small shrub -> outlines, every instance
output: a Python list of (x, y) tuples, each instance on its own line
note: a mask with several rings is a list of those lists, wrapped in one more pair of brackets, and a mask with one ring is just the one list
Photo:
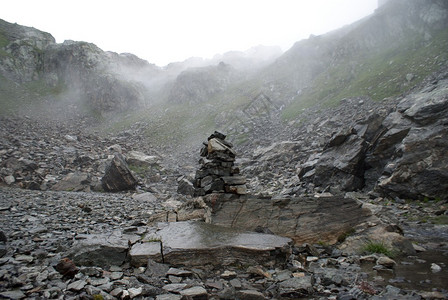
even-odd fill
[(364, 247), (363, 246), (362, 252), (370, 254), (376, 253), (379, 254), (383, 254), (389, 257), (391, 257), (395, 256), (394, 253), (394, 251), (390, 249), (382, 242), (369, 241)]
[(326, 247), (330, 245), (326, 242), (320, 240), (320, 241), (317, 242), (318, 245), (324, 247)]

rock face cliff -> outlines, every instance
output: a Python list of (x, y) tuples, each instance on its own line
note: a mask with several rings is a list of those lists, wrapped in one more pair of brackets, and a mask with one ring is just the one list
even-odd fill
[(217, 94), (226, 90), (232, 83), (236, 83), (241, 77), (233, 67), (221, 61), (218, 65), (186, 70), (178, 75), (170, 91), (169, 100), (170, 102), (195, 104), (205, 102)]
[[(39, 85), (39, 89), (57, 89), (61, 92), (66, 92), (72, 96), (71, 102), (77, 102), (99, 112), (116, 111), (121, 111), (137, 107), (145, 101), (145, 91), (142, 85), (128, 77), (124, 76), (122, 71), (129, 65), (135, 64), (135, 59), (128, 55), (120, 55), (103, 51), (92, 43), (68, 41), (58, 45), (51, 35), (36, 29), (13, 24), (0, 20), (1, 49), (0, 54), (0, 75), (9, 81), (20, 85), (29, 84)], [(148, 69), (155, 68), (142, 60), (138, 61), (139, 67)]]
[(313, 156), (306, 165), (310, 168), (301, 175), (305, 181), (310, 181), (319, 186), (327, 186), (338, 187), (342, 190), (348, 191), (361, 189), (365, 186), (372, 188), (388, 196), (404, 198), (444, 198), (448, 197), (447, 149), (448, 145), (443, 137), (447, 136), (448, 106), (448, 73), (445, 71), (420, 88), (402, 98), (391, 112), (384, 115), (374, 114), (354, 126), (337, 133), (331, 138), (321, 154)]

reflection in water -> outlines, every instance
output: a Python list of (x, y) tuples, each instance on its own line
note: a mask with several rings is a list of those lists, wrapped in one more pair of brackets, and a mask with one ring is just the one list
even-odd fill
[(170, 223), (163, 227), (157, 234), (161, 236), (164, 246), (172, 248), (194, 249), (211, 248), (226, 246), (242, 247), (261, 250), (275, 248), (289, 242), (290, 239), (278, 236), (266, 234), (247, 232), (243, 232), (233, 229), (200, 222), (177, 222)]

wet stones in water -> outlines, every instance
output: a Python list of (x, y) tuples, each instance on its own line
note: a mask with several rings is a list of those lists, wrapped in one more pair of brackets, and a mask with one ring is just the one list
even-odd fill
[(215, 131), (208, 139), (208, 142), (203, 145), (200, 154), (203, 157), (200, 161), (201, 167), (196, 173), (194, 185), (197, 195), (199, 196), (216, 192), (221, 193), (246, 194), (246, 177), (239, 175), (239, 168), (234, 167), (236, 152), (232, 149), (233, 145), (225, 140), (226, 136), (224, 134)]

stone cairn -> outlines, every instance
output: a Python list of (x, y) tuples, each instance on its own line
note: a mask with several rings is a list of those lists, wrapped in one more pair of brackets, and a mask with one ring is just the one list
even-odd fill
[(226, 135), (216, 131), (208, 138), (208, 142), (204, 143), (200, 153), (201, 157), (202, 157), (199, 162), (201, 165), (199, 169), (196, 173), (194, 185), (196, 196), (201, 196), (213, 193), (228, 193), (241, 195), (246, 194), (247, 190), (246, 185), (246, 177), (239, 175), (240, 171), (239, 168), (234, 166), (236, 152), (232, 149), (233, 145), (229, 142), (225, 141)]

